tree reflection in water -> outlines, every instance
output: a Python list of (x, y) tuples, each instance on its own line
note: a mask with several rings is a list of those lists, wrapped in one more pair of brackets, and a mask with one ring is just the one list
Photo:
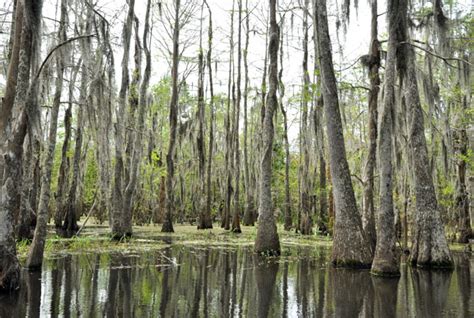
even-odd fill
[(328, 251), (314, 248), (294, 248), (286, 250), (280, 258), (267, 258), (255, 255), (250, 247), (225, 248), (191, 247), (182, 246), (134, 255), (71, 255), (46, 261), (41, 272), (22, 272), (22, 288), (14, 294), (0, 295), (0, 317), (77, 317), (296, 317), (467, 317), (474, 316), (471, 293), (473, 287), (471, 282), (473, 257), (467, 254), (455, 254), (456, 267), (454, 272), (416, 270), (402, 264), (400, 279), (373, 278), (368, 271), (331, 268), (327, 263)]
[(450, 271), (430, 271), (421, 269), (411, 270), (415, 299), (415, 305), (416, 315), (419, 317), (440, 317), (442, 314), (446, 305), (448, 290), (452, 274)]
[(264, 256), (255, 255), (254, 262), (255, 265), (254, 270), (254, 276), (257, 289), (257, 317), (269, 317), (270, 310), (272, 309), (272, 303), (275, 286), (276, 278), (278, 272), (279, 266), (278, 262), (275, 259), (263, 257)]
[(397, 293), (399, 281), (399, 277), (384, 278), (378, 277), (372, 277), (373, 293), (374, 297), (373, 298), (375, 306), (374, 307), (374, 315), (371, 313), (371, 316), (380, 317), (396, 317)]

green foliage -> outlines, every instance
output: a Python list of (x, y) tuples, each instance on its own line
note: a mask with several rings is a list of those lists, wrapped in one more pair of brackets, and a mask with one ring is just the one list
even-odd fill
[(448, 180), (447, 178), (443, 177), (439, 177), (438, 183), (438, 187), (439, 191), (438, 198), (439, 204), (442, 208), (447, 209), (453, 207), (454, 203), (455, 187), (454, 183)]
[(95, 162), (94, 150), (90, 149), (87, 154), (87, 163), (85, 172), (84, 177), (84, 197), (83, 199), (86, 206), (92, 206), (94, 199), (98, 190), (98, 168), (96, 160)]
[(17, 242), (16, 246), (18, 255), (27, 255), (29, 249), (30, 241), (25, 239), (21, 240), (22, 241)]
[(469, 171), (472, 173), (470, 174), (474, 173), (474, 152), (472, 148), (469, 148), (467, 151), (466, 155), (459, 153), (456, 155), (458, 159), (465, 162)]

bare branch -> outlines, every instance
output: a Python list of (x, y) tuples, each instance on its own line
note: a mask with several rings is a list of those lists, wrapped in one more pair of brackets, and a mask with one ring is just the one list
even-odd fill
[(68, 44), (77, 40), (94, 37), (98, 36), (95, 34), (91, 34), (89, 35), (84, 35), (76, 37), (71, 38), (59, 44), (51, 50), (43, 61), (35, 77), (35, 80), (39, 80), (38, 79), (43, 69), (48, 61), (51, 57), (54, 52), (63, 46), (67, 45)]

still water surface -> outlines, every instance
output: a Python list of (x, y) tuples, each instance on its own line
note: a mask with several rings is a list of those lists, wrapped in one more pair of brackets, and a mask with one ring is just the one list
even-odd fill
[(368, 271), (335, 269), (327, 265), (330, 250), (320, 248), (294, 247), (285, 251), (286, 255), (277, 259), (264, 259), (253, 254), (250, 247), (226, 248), (191, 247), (179, 246), (157, 251), (135, 254), (102, 254), (68, 255), (46, 261), (41, 273), (22, 272), (22, 288), (16, 295), (0, 296), (0, 317), (232, 317), (474, 317), (474, 300), (472, 296), (474, 287), (474, 257), (461, 253), (455, 254), (456, 267), (454, 272), (414, 270), (406, 266), (401, 267), (402, 276), (398, 279), (382, 279), (372, 277)]

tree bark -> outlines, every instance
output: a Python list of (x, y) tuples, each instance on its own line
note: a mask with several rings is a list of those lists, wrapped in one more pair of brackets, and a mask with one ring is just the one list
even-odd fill
[(278, 106), (277, 94), (278, 80), (278, 58), (279, 36), (279, 28), (276, 21), (276, 0), (270, 0), (270, 25), (269, 44), (268, 51), (270, 56), (269, 75), (269, 90), (266, 103), (264, 120), (263, 125), (263, 149), (261, 164), (259, 211), (257, 235), (254, 248), (257, 253), (271, 255), (280, 255), (280, 244), (273, 212), (273, 206), (271, 188), (273, 140), (274, 134), (273, 115)]
[[(397, 37), (397, 31), (400, 18), (400, 8), (397, 7), (398, 1), (388, 1), (387, 5), (388, 21), (388, 30), (389, 34), (387, 59), (386, 60), (384, 90), (384, 101), (378, 129), (379, 133), (377, 146), (379, 153), (380, 197), (380, 205), (376, 220), (377, 236), (375, 254), (371, 270), (371, 274), (383, 276), (399, 276), (398, 259), (396, 251), (396, 238), (394, 217), (393, 190), (393, 175), (392, 156), (393, 150), (392, 137), (393, 131), (392, 129), (394, 120), (392, 117), (395, 111), (395, 96), (397, 49), (398, 44)], [(374, 198), (368, 198), (372, 203), (366, 201), (366, 204), (373, 204), (373, 199)], [(370, 219), (370, 213), (365, 216)], [(374, 159), (369, 157), (369, 161)]]
[(412, 231), (412, 249), (410, 259), (410, 263), (414, 266), (429, 268), (453, 268), (453, 260), (449, 250), (441, 218), (433, 182), (424, 128), (424, 116), (420, 101), (417, 79), (414, 48), (409, 44), (408, 27), (408, 2), (404, 0), (399, 3), (400, 16), (404, 18), (399, 27), (400, 41), (405, 43), (398, 48), (403, 55), (399, 55), (399, 63), (403, 70), (404, 95), (407, 107), (408, 137), (409, 154), (412, 158), (409, 162), (413, 177), (414, 191), (416, 203), (416, 209), (414, 217), (414, 227)]
[(143, 49), (145, 53), (146, 62), (143, 79), (140, 87), (139, 87), (141, 63), (141, 48), (138, 31), (138, 19), (135, 17), (135, 64), (134, 77), (130, 91), (130, 107), (134, 107), (138, 108), (138, 117), (134, 124), (136, 131), (132, 131), (129, 137), (132, 142), (131, 149), (131, 157), (129, 163), (129, 181), (125, 188), (124, 195), (124, 228), (128, 236), (132, 234), (132, 227), (134, 195), (137, 187), (137, 181), (139, 174), (139, 168), (141, 161), (143, 145), (142, 141), (144, 132), (145, 117), (147, 110), (147, 98), (146, 94), (148, 89), (151, 73), (151, 55), (148, 44), (149, 32), (150, 27), (149, 23), (151, 0), (147, 1), (143, 38)]
[(57, 184), (57, 191), (55, 195), (56, 205), (56, 209), (54, 217), (55, 228), (61, 228), (67, 206), (67, 201), (66, 203), (69, 185), (70, 161), (68, 154), (72, 128), (72, 111), (74, 95), (74, 90), (76, 86), (76, 80), (78, 72), (82, 63), (82, 58), (73, 69), (69, 85), (69, 100), (68, 107), (65, 112), (64, 119), (64, 132), (65, 130), (64, 140), (61, 152), (61, 161)]
[(284, 20), (283, 22), (282, 20), (280, 30), (280, 68), (278, 77), (279, 79), (279, 92), (280, 102), (279, 100), (280, 107), (283, 117), (284, 132), (283, 133), (285, 152), (285, 199), (284, 226), (284, 230), (289, 231), (292, 226), (291, 203), (289, 168), (290, 168), (290, 156), (288, 134), (288, 121), (287, 114), (285, 109), (283, 100), (285, 93), (285, 87), (282, 79), (283, 73), (283, 46), (284, 48), (283, 39), (284, 31), (283, 33)]
[[(67, 153), (69, 150), (69, 143), (71, 136), (72, 103), (70, 102), (65, 112), (64, 119), (64, 129), (65, 133), (61, 153), (61, 161), (59, 170), (57, 191), (55, 195), (56, 203), (56, 210), (54, 216), (54, 222), (56, 228), (60, 228), (62, 224), (64, 210), (65, 208), (65, 197), (64, 193), (65, 193), (68, 186), (69, 160)], [(69, 98), (73, 97), (70, 93)]]
[(261, 173), (260, 168), (261, 164), (259, 160), (263, 153), (263, 133), (259, 133), (263, 131), (263, 125), (265, 116), (265, 112), (267, 92), (267, 81), (268, 59), (269, 24), (267, 19), (266, 23), (265, 42), (265, 49), (263, 65), (263, 72), (261, 82), (261, 96), (260, 121), (260, 125), (256, 125), (254, 129), (254, 135), (257, 141), (256, 144), (255, 159), (253, 160), (257, 163), (255, 166), (255, 171), (254, 176), (252, 180), (255, 185), (256, 190), (256, 198), (257, 212), (254, 218), (255, 221), (258, 217), (258, 208), (260, 197), (260, 190), (259, 181), (261, 177)]
[[(49, 132), (48, 138), (46, 142), (44, 153), (43, 152), (41, 183), (39, 202), (37, 213), (37, 221), (33, 240), (27, 257), (26, 267), (30, 269), (36, 269), (41, 268), (43, 260), (43, 256), (47, 233), (47, 227), (49, 206), (51, 186), (51, 178), (56, 141), (58, 117), (61, 99), (64, 73), (64, 52), (61, 50), (56, 52), (57, 77), (55, 83), (55, 92), (51, 112)], [(60, 22), (58, 30), (58, 38), (60, 42), (66, 41), (67, 15), (67, 0), (62, 0), (60, 11)]]
[[(232, 82), (234, 57), (234, 17), (235, 0), (233, 0), (231, 15), (231, 21), (230, 40), (229, 48), (230, 46), (228, 80), (227, 95), (227, 101), (225, 125), (226, 137), (225, 164), (226, 174), (227, 174), (224, 213), (221, 226), (228, 231), (230, 227), (231, 199), (233, 190), (232, 183), (233, 143), (233, 130), (231, 124), (231, 114), (230, 110), (231, 98), (234, 92), (234, 87)], [(233, 98), (234, 105), (235, 107), (235, 102)]]
[(123, 153), (123, 146), (125, 139), (124, 126), (126, 122), (127, 91), (129, 87), (129, 68), (130, 44), (134, 15), (134, 8), (135, 0), (130, 0), (128, 4), (128, 11), (126, 20), (123, 29), (123, 47), (124, 51), (122, 61), (122, 73), (121, 86), (118, 101), (117, 120), (115, 124), (115, 166), (114, 177), (113, 200), (113, 206), (110, 215), (110, 223), (112, 237), (119, 239), (130, 234), (127, 230), (123, 221), (124, 201), (124, 172), (127, 161)]
[(248, 143), (248, 96), (249, 90), (248, 59), (249, 37), (250, 27), (249, 23), (250, 19), (250, 15), (248, 12), (248, 0), (246, 0), (246, 7), (245, 11), (247, 12), (245, 20), (246, 22), (245, 45), (244, 52), (243, 50), (244, 72), (245, 83), (244, 86), (244, 129), (244, 172), (245, 194), (246, 194), (245, 201), (245, 208), (244, 213), (243, 224), (249, 226), (254, 226), (255, 216), (254, 196), (253, 194), (254, 190), (250, 182), (250, 170), (249, 166)]
[[(465, 123), (459, 131), (456, 139), (458, 143), (457, 178), (456, 208), (459, 216), (459, 234), (458, 243), (469, 243), (469, 240), (473, 238), (473, 234), (471, 226), (470, 211), (470, 202), (466, 184), (467, 161), (469, 142)], [(468, 108), (467, 94), (462, 97), (462, 112), (465, 114)]]
[(166, 158), (167, 166), (167, 172), (166, 189), (167, 193), (166, 208), (166, 212), (161, 231), (164, 232), (174, 232), (172, 221), (172, 217), (174, 206), (174, 175), (175, 169), (174, 164), (174, 160), (176, 149), (177, 119), (178, 115), (178, 77), (179, 55), (180, 14), (180, 0), (175, 0), (175, 17), (173, 35), (172, 78), (172, 91), (170, 103), (169, 121), (170, 123), (170, 133), (168, 151)]
[[(380, 59), (380, 55), (378, 38), (378, 25), (377, 20), (378, 16), (377, 7), (378, 9), (377, 0), (372, 0), (371, 5), (371, 42), (369, 54), (369, 62), (367, 66), (369, 70), (370, 89), (368, 99), (368, 116), (369, 144), (366, 162), (364, 169), (363, 211), (362, 216), (363, 227), (372, 248), (375, 250), (376, 240), (374, 208), (374, 171), (376, 167), (377, 132), (378, 102), (378, 96), (380, 88), (380, 79), (379, 75)], [(389, 109), (393, 109), (392, 105)]]
[[(4, 144), (6, 142), (7, 130), (11, 120), (12, 110), (15, 102), (15, 98), (17, 83), (20, 59), (20, 51), (25, 49), (22, 45), (22, 36), (24, 36), (22, 32), (23, 28), (24, 15), (23, 14), (23, 1), (17, 1), (15, 10), (14, 27), (14, 36), (12, 37), (13, 41), (11, 49), (9, 64), (7, 72), (6, 85), (2, 101), (0, 104), (0, 144)], [(3, 171), (0, 171), (0, 182), (2, 179), (2, 175)]]
[(332, 262), (335, 267), (358, 267), (369, 268), (372, 262), (373, 253), (363, 231), (362, 224), (358, 211), (352, 185), (348, 163), (346, 157), (343, 132), (338, 98), (336, 80), (333, 68), (327, 18), (326, 0), (316, 0), (317, 10), (317, 36), (319, 64), (321, 68), (323, 95), (329, 143), (333, 146), (329, 148), (330, 167), (336, 211), (334, 230), (334, 237), (332, 253)]
[(209, 133), (209, 143), (207, 167), (206, 194), (206, 206), (202, 208), (204, 209), (200, 219), (200, 224), (198, 225), (198, 229), (212, 229), (212, 219), (211, 215), (212, 209), (212, 162), (214, 138), (214, 93), (212, 73), (212, 43), (213, 35), (212, 16), (212, 12), (207, 2), (208, 1), (204, 1), (208, 9), (209, 13), (208, 40), (207, 65), (209, 76), (210, 102), (209, 106), (210, 110)]
[(312, 222), (310, 196), (309, 165), (309, 145), (308, 112), (308, 104), (310, 97), (310, 81), (308, 69), (308, 32), (309, 0), (305, 0), (303, 9), (304, 13), (303, 18), (303, 57), (302, 66), (303, 86), (301, 96), (301, 101), (302, 111), (301, 115), (300, 142), (300, 156), (302, 157), (300, 171), (300, 212), (299, 225), (300, 233), (304, 235), (308, 235), (312, 234)]
[[(32, 61), (36, 48), (32, 43), (37, 40), (41, 24), (42, 1), (24, 0), (22, 23), (16, 24), (15, 35), (15, 42), (20, 41), (20, 43), (15, 43), (14, 47), (18, 44), (19, 52), (17, 75), (16, 79), (13, 73), (9, 73), (6, 86), (11, 88), (14, 93), (15, 101), (19, 110), (18, 115), (15, 119), (11, 113), (4, 117), (2, 113), (1, 119), (9, 123), (10, 128), (5, 133), (4, 126), (0, 134), (6, 137), (0, 145), (3, 158), (0, 162), (0, 171), (2, 171), (2, 179), (0, 199), (0, 291), (11, 291), (17, 289), (20, 283), (20, 266), (16, 254), (16, 245), (14, 235), (14, 219), (18, 212), (20, 205), (19, 190), (21, 174), (22, 147), (26, 132), (28, 98), (31, 94), (29, 86)], [(10, 65), (8, 69), (15, 68), (15, 65)], [(17, 62), (12, 58), (11, 63)], [(17, 83), (11, 83), (14, 79)], [(17, 6), (17, 15), (19, 10)]]
[[(94, 85), (90, 86), (88, 94), (88, 105), (95, 116), (87, 116), (93, 121), (91, 125), (97, 145), (95, 152), (96, 160), (98, 164), (98, 172), (99, 176), (98, 185), (98, 205), (95, 215), (98, 221), (102, 224), (106, 219), (112, 220), (111, 216), (114, 212), (115, 203), (112, 194), (115, 189), (113, 187), (112, 162), (110, 141), (114, 132), (114, 127), (112, 122), (114, 109), (116, 106), (116, 97), (114, 89), (115, 85), (115, 64), (114, 53), (111, 46), (110, 31), (111, 26), (101, 17), (95, 14), (93, 8), (84, 3), (86, 15), (83, 27), (82, 27), (86, 34), (90, 34), (93, 27), (98, 24), (105, 26), (98, 29), (100, 50), (95, 50), (97, 58), (95, 59), (98, 63), (96, 65), (92, 64), (95, 60), (90, 61), (91, 51), (91, 46), (89, 41), (82, 41), (81, 49), (81, 53), (83, 61), (87, 66), (87, 70), (100, 69), (104, 70), (100, 72), (95, 72), (87, 75)], [(101, 58), (105, 52), (107, 59)], [(116, 151), (118, 147), (114, 147)]]
[(197, 112), (198, 126), (198, 135), (196, 141), (198, 153), (199, 165), (199, 191), (201, 195), (197, 198), (198, 210), (198, 229), (207, 228), (205, 219), (207, 216), (206, 204), (207, 198), (205, 194), (207, 189), (206, 184), (206, 169), (205, 146), (205, 139), (204, 135), (205, 123), (205, 112), (204, 89), (204, 73), (205, 69), (204, 60), (204, 56), (202, 44), (202, 14), (204, 3), (203, 1), (201, 11), (200, 34), (199, 42), (198, 61), (198, 108)]
[(423, 111), (421, 107), (417, 83), (415, 64), (415, 55), (413, 47), (407, 45), (406, 65), (407, 71), (405, 77), (405, 97), (409, 113), (409, 145), (413, 158), (411, 161), (414, 178), (414, 190), (416, 201), (415, 224), (414, 223), (411, 257), (410, 261), (412, 265), (420, 267), (435, 268), (453, 268), (453, 261), (447, 243), (443, 224), (442, 224), (431, 173), (429, 165), (429, 159), (424, 132), (424, 124)]
[(234, 209), (232, 221), (231, 231), (235, 233), (241, 233), (240, 224), (240, 147), (239, 128), (240, 116), (241, 94), (241, 66), (242, 54), (241, 49), (242, 17), (242, 0), (238, 0), (238, 6), (239, 10), (238, 19), (238, 25), (237, 66), (237, 97), (235, 106), (234, 121), (234, 144), (235, 142), (234, 155), (235, 180), (234, 203)]
[[(159, 203), (158, 212), (157, 223), (161, 223), (165, 220), (164, 219), (166, 211), (166, 180), (165, 176), (161, 176), (160, 180), (159, 195)], [(161, 167), (162, 165), (163, 164), (159, 165)]]
[(26, 240), (32, 241), (36, 223), (37, 194), (39, 190), (39, 184), (38, 180), (40, 176), (39, 154), (40, 150), (39, 147), (33, 147), (33, 144), (27, 136), (25, 136), (24, 147), (24, 152), (22, 160), (21, 174), (22, 178), (21, 182), (20, 205), (19, 212), (17, 216), (15, 233), (17, 241)]
[(318, 47), (316, 34), (317, 30), (316, 15), (317, 17), (317, 7), (315, 1), (313, 1), (313, 30), (314, 38), (313, 36), (314, 46), (314, 70), (316, 90), (313, 94), (313, 98), (316, 98), (316, 105), (314, 111), (314, 124), (316, 143), (316, 149), (319, 153), (319, 201), (318, 229), (322, 235), (326, 235), (328, 232), (328, 212), (327, 183), (326, 170), (325, 147), (323, 123), (323, 114), (324, 102), (320, 92), (321, 92), (320, 67), (318, 64)]
[[(66, 237), (72, 237), (77, 232), (79, 228), (77, 224), (77, 195), (76, 195), (80, 181), (80, 168), (82, 149), (83, 138), (84, 110), (86, 104), (78, 106), (77, 113), (77, 122), (75, 134), (75, 143), (72, 167), (72, 181), (67, 196), (67, 201), (65, 206), (64, 217), (62, 228), (63, 235)], [(88, 72), (86, 64), (83, 63), (81, 73), (81, 83), (79, 100), (86, 101), (88, 78)]]

